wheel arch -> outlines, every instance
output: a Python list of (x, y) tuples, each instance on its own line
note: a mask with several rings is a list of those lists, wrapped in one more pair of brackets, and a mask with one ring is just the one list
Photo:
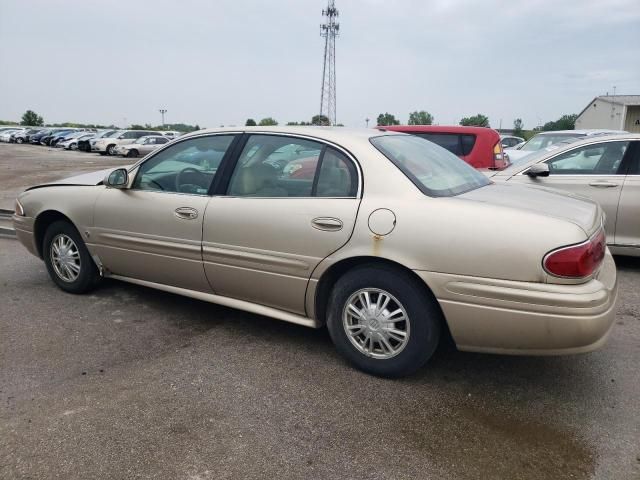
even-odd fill
[(48, 227), (53, 223), (61, 220), (66, 221), (72, 225), (77, 229), (77, 228), (70, 218), (57, 210), (45, 210), (36, 217), (34, 224), (34, 239), (39, 258), (43, 258), (43, 242), (45, 233)]
[(328, 300), (333, 286), (340, 277), (352, 269), (363, 266), (383, 266), (397, 271), (406, 274), (415, 281), (425, 293), (428, 296), (432, 298), (440, 311), (444, 322), (443, 328), (446, 335), (451, 337), (447, 321), (443, 311), (438, 301), (429, 285), (412, 270), (398, 262), (384, 258), (372, 256), (360, 256), (343, 259), (330, 266), (322, 275), (318, 281), (315, 291), (314, 303), (313, 303), (316, 322), (320, 326), (326, 324), (327, 306)]

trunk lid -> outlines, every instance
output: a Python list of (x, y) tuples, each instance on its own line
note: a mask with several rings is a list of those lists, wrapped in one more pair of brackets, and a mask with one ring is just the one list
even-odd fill
[(465, 199), (497, 206), (534, 212), (538, 214), (568, 221), (578, 226), (590, 237), (602, 226), (602, 211), (598, 204), (587, 198), (579, 195), (544, 187), (502, 184), (493, 184), (463, 194), (458, 197)]

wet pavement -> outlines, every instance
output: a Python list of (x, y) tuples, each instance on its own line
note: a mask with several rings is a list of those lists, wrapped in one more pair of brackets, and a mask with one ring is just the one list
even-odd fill
[[(62, 292), (49, 280), (43, 262), (29, 255), (16, 240), (0, 236), (0, 479), (39, 478), (83, 479), (92, 478), (245, 479), (279, 478), (446, 479), (640, 479), (640, 259), (618, 258), (620, 293), (616, 322), (608, 343), (599, 352), (571, 357), (511, 357), (463, 353), (444, 345), (426, 367), (409, 379), (387, 380), (369, 376), (352, 369), (335, 352), (326, 331), (310, 329), (129, 284), (108, 281), (90, 295), (76, 296)], [(104, 168), (111, 159), (73, 152), (45, 161), (45, 154), (24, 153), (22, 171), (29, 172), (29, 164), (51, 163), (50, 177), (69, 171)], [(6, 157), (0, 144), (0, 180), (9, 178)], [(78, 159), (96, 164), (77, 164)], [(13, 190), (20, 181), (14, 176)]]

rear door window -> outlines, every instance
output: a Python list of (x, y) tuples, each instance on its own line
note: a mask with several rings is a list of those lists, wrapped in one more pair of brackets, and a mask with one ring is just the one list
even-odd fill
[(461, 135), (460, 134), (462, 155), (465, 156), (470, 155), (475, 145), (476, 140), (476, 136), (471, 134), (465, 134)]

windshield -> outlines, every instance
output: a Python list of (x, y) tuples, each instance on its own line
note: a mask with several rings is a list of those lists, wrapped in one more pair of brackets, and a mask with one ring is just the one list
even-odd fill
[(576, 133), (563, 133), (561, 134), (539, 134), (533, 137), (520, 148), (520, 150), (525, 151), (537, 151), (559, 142), (565, 140), (572, 138), (581, 137), (581, 135)]
[(387, 135), (369, 139), (371, 143), (400, 169), (425, 194), (434, 197), (443, 197), (456, 195), (485, 186), (491, 183), (485, 176), (445, 149), (431, 142), (415, 136), (407, 135)]

